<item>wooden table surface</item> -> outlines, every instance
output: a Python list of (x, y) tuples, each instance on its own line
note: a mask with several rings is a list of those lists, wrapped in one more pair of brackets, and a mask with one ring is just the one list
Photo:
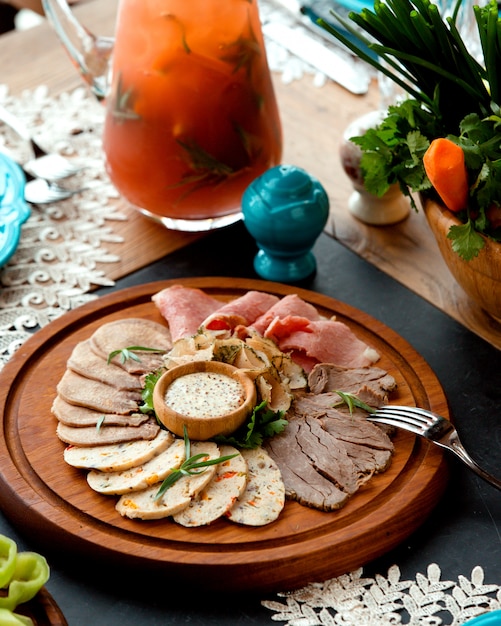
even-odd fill
[[(366, 96), (355, 96), (330, 81), (323, 87), (314, 87), (311, 75), (285, 85), (277, 74), (274, 79), (284, 133), (284, 163), (300, 166), (318, 178), (327, 190), (331, 205), (331, 215), (326, 230), (344, 245), (430, 302), (496, 347), (501, 349), (501, 324), (493, 320), (468, 298), (454, 280), (441, 257), (437, 245), (421, 211), (411, 213), (410, 217), (400, 224), (382, 227), (368, 226), (353, 218), (346, 207), (352, 188), (341, 167), (338, 154), (341, 136), (348, 124), (361, 115), (378, 107), (378, 86), (373, 85)], [(27, 31), (10, 33), (0, 37), (0, 82), (6, 84), (13, 95), (45, 84), (53, 95), (79, 87), (82, 83), (50, 26), (45, 23)], [(198, 236), (169, 231), (128, 209), (130, 219), (115, 228), (125, 239), (126, 244), (117, 244), (121, 261), (106, 271), (110, 278), (116, 279), (144, 266), (185, 245)], [(88, 0), (76, 8), (77, 15), (90, 30), (102, 35), (112, 35), (117, 0)], [(337, 294), (342, 301), (343, 294)]]

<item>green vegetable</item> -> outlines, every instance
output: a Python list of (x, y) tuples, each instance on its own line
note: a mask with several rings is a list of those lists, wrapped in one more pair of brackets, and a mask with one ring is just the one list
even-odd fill
[(15, 608), (19, 605), (29, 601), (37, 594), (49, 578), (50, 572), (46, 559), (40, 554), (33, 552), (18, 552), (16, 543), (12, 539), (0, 534), (0, 588), (6, 591), (6, 595), (0, 596), (0, 625), (5, 626), (33, 626), (33, 622), (30, 618), (14, 613)]
[[(467, 114), (477, 112), (483, 117), (489, 114), (491, 102), (495, 92), (488, 81), (491, 77), (497, 89), (497, 78), (495, 70), (501, 60), (501, 51), (494, 37), (481, 36), (484, 56), (492, 64), (491, 71), (487, 71), (468, 51), (455, 24), (455, 17), (463, 0), (456, 0), (453, 18), (442, 19), (437, 6), (426, 0), (374, 0), (374, 11), (366, 8), (359, 13), (349, 12), (349, 18), (359, 29), (332, 10), (334, 15), (344, 28), (377, 54), (377, 59), (367, 55), (362, 47), (331, 27), (321, 19), (319, 23), (354, 52), (403, 88), (409, 95), (442, 121), (448, 132), (456, 132), (459, 123)], [(488, 28), (493, 28), (499, 35), (501, 28), (497, 19), (497, 4), (492, 0), (486, 7), (474, 7), (479, 31), (484, 34)]]
[(6, 587), (11, 579), (16, 565), (17, 549), (17, 545), (13, 540), (0, 534), (0, 588)]
[(163, 370), (158, 370), (160, 371), (150, 373), (146, 375), (144, 385), (142, 392), (142, 396), (143, 404), (139, 408), (142, 413), (154, 412), (153, 399), (153, 394), (154, 388), (157, 382), (160, 377), (164, 372)]
[(248, 422), (239, 429), (232, 436), (218, 436), (213, 439), (218, 443), (225, 443), (240, 448), (253, 449), (258, 447), (262, 444), (265, 437), (271, 437), (283, 431), (288, 423), (283, 417), (283, 411), (274, 412), (266, 409), (266, 402), (264, 401), (254, 408)]
[(376, 412), (376, 409), (373, 408), (359, 399), (356, 395), (346, 392), (335, 390), (334, 393), (338, 394), (341, 399), (341, 403), (343, 403), (347, 405), (349, 409), (351, 416), (355, 407), (360, 408), (370, 413)]
[(138, 346), (131, 346), (115, 350), (109, 353), (107, 360), (108, 365), (114, 357), (120, 355), (120, 359), (121, 363), (125, 363), (128, 360), (134, 360), (140, 363), (140, 357), (134, 352), (147, 352), (164, 353), (166, 350), (155, 348), (146, 347)]
[(97, 420), (96, 427), (97, 432), (100, 432), (101, 428), (104, 423), (105, 419), (105, 415), (104, 414)]
[[(421, 159), (433, 139), (444, 137), (460, 145), (464, 152), (470, 190), (468, 207), (456, 215), (464, 225), (451, 227), (448, 237), (460, 257), (469, 260), (477, 256), (485, 243), (479, 233), (501, 242), (501, 228), (489, 219), (492, 208), (501, 206), (501, 81), (498, 74), (501, 63), (501, 22), (496, 1), (492, 0), (486, 5), (473, 7), (482, 49), (483, 63), (474, 58), (467, 49), (456, 27), (455, 17), (463, 0), (457, 0), (453, 17), (442, 20), (437, 6), (426, 0), (375, 0), (374, 10), (364, 9), (358, 14), (351, 12), (347, 21), (332, 10), (333, 15), (355, 39), (350, 40), (320, 19), (320, 24), (355, 53), (408, 92), (409, 98), (400, 104), (389, 107), (386, 117), (376, 129), (371, 129), (362, 137), (351, 138), (362, 149), (361, 170), (367, 191), (382, 196), (392, 184), (397, 183), (416, 209), (410, 193), (417, 192), (433, 197), (435, 193), (424, 171)], [(365, 45), (378, 54), (376, 60), (364, 52)]]
[(34, 623), (32, 619), (26, 616), (15, 613), (7, 609), (0, 608), (0, 624), (3, 626), (34, 626)]
[(45, 558), (40, 554), (33, 552), (21, 552), (17, 554), (14, 571), (8, 587), (8, 594), (4, 597), (0, 597), (0, 607), (12, 611), (20, 604), (27, 602), (33, 598), (47, 581), (49, 578), (49, 567)]
[[(201, 453), (191, 456), (191, 444), (187, 434), (186, 425), (184, 431), (185, 460), (179, 468), (172, 468), (171, 472), (162, 483), (154, 499), (159, 500), (169, 488), (183, 476), (193, 476), (203, 473), (210, 466), (222, 463), (238, 455), (236, 454), (223, 456), (213, 459), (206, 459), (207, 455), (206, 453)], [(200, 460), (205, 458), (206, 460)]]
[(412, 205), (416, 208), (410, 191), (424, 191), (430, 188), (431, 184), (426, 175), (422, 159), (430, 144), (430, 139), (442, 133), (443, 129), (438, 120), (423, 109), (418, 101), (407, 100), (402, 103), (389, 107), (387, 115), (378, 127), (370, 129), (362, 136), (350, 139), (363, 150), (360, 164), (365, 186), (371, 193), (382, 196), (392, 184), (398, 183), (403, 193), (410, 198)]

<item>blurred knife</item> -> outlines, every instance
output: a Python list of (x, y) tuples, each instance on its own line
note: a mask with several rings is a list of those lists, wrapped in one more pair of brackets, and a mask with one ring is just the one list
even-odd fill
[(263, 23), (263, 32), (265, 36), (282, 46), (351, 92), (358, 95), (365, 94), (368, 90), (370, 79), (368, 72), (361, 66), (355, 66), (346, 61), (332, 50), (322, 44), (312, 37), (305, 31), (299, 28), (293, 28), (276, 22)]

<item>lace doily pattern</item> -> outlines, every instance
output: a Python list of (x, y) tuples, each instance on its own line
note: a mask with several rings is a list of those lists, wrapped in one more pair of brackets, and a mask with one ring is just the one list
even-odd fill
[(285, 602), (263, 601), (261, 605), (275, 612), (271, 619), (277, 622), (283, 622), (288, 626), (389, 626), (403, 624), (414, 626), (460, 626), (473, 617), (501, 608), (501, 589), (498, 585), (484, 583), (484, 570), (478, 566), (473, 569), (470, 579), (461, 575), (457, 582), (442, 580), (441, 568), (436, 564), (429, 564), (426, 575), (418, 573), (415, 580), (402, 580), (400, 569), (395, 565), (390, 568), (386, 577), (378, 575), (373, 578), (364, 578), (362, 569), (321, 583), (315, 583), (295, 591), (280, 593), (278, 597), (285, 598)]
[[(84, 169), (64, 184), (87, 189), (63, 202), (31, 207), (31, 215), (22, 228), (22, 233), (17, 251), (7, 264), (0, 270), (0, 369), (36, 328), (42, 327), (65, 312), (95, 297), (89, 292), (96, 286), (109, 286), (113, 284), (102, 268), (119, 261), (119, 257), (107, 251), (106, 246), (109, 242), (122, 243), (122, 238), (113, 233), (113, 222), (127, 219), (118, 208), (118, 195), (105, 174), (102, 155), (101, 140), (104, 109), (84, 88), (52, 98), (45, 87), (25, 92), (19, 97), (10, 96), (6, 85), (0, 87), (0, 103), (23, 121), (32, 132), (35, 139), (45, 150), (57, 152), (84, 165)], [(32, 157), (30, 146), (8, 127), (0, 123), (0, 149), (16, 161), (23, 163)]]

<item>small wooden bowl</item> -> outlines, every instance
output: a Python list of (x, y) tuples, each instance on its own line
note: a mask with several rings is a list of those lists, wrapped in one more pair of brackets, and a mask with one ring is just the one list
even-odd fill
[[(188, 437), (192, 440), (206, 440), (218, 435), (228, 435), (236, 431), (245, 421), (256, 405), (257, 395), (254, 382), (242, 370), (225, 363), (213, 361), (195, 361), (172, 368), (162, 375), (156, 383), (153, 394), (153, 405), (158, 418), (173, 434), (183, 437), (185, 425)], [(210, 372), (224, 375), (239, 381), (244, 391), (244, 402), (236, 409), (222, 415), (214, 416), (190, 416), (179, 413), (168, 406), (165, 401), (165, 395), (168, 388), (176, 378), (199, 372)]]

